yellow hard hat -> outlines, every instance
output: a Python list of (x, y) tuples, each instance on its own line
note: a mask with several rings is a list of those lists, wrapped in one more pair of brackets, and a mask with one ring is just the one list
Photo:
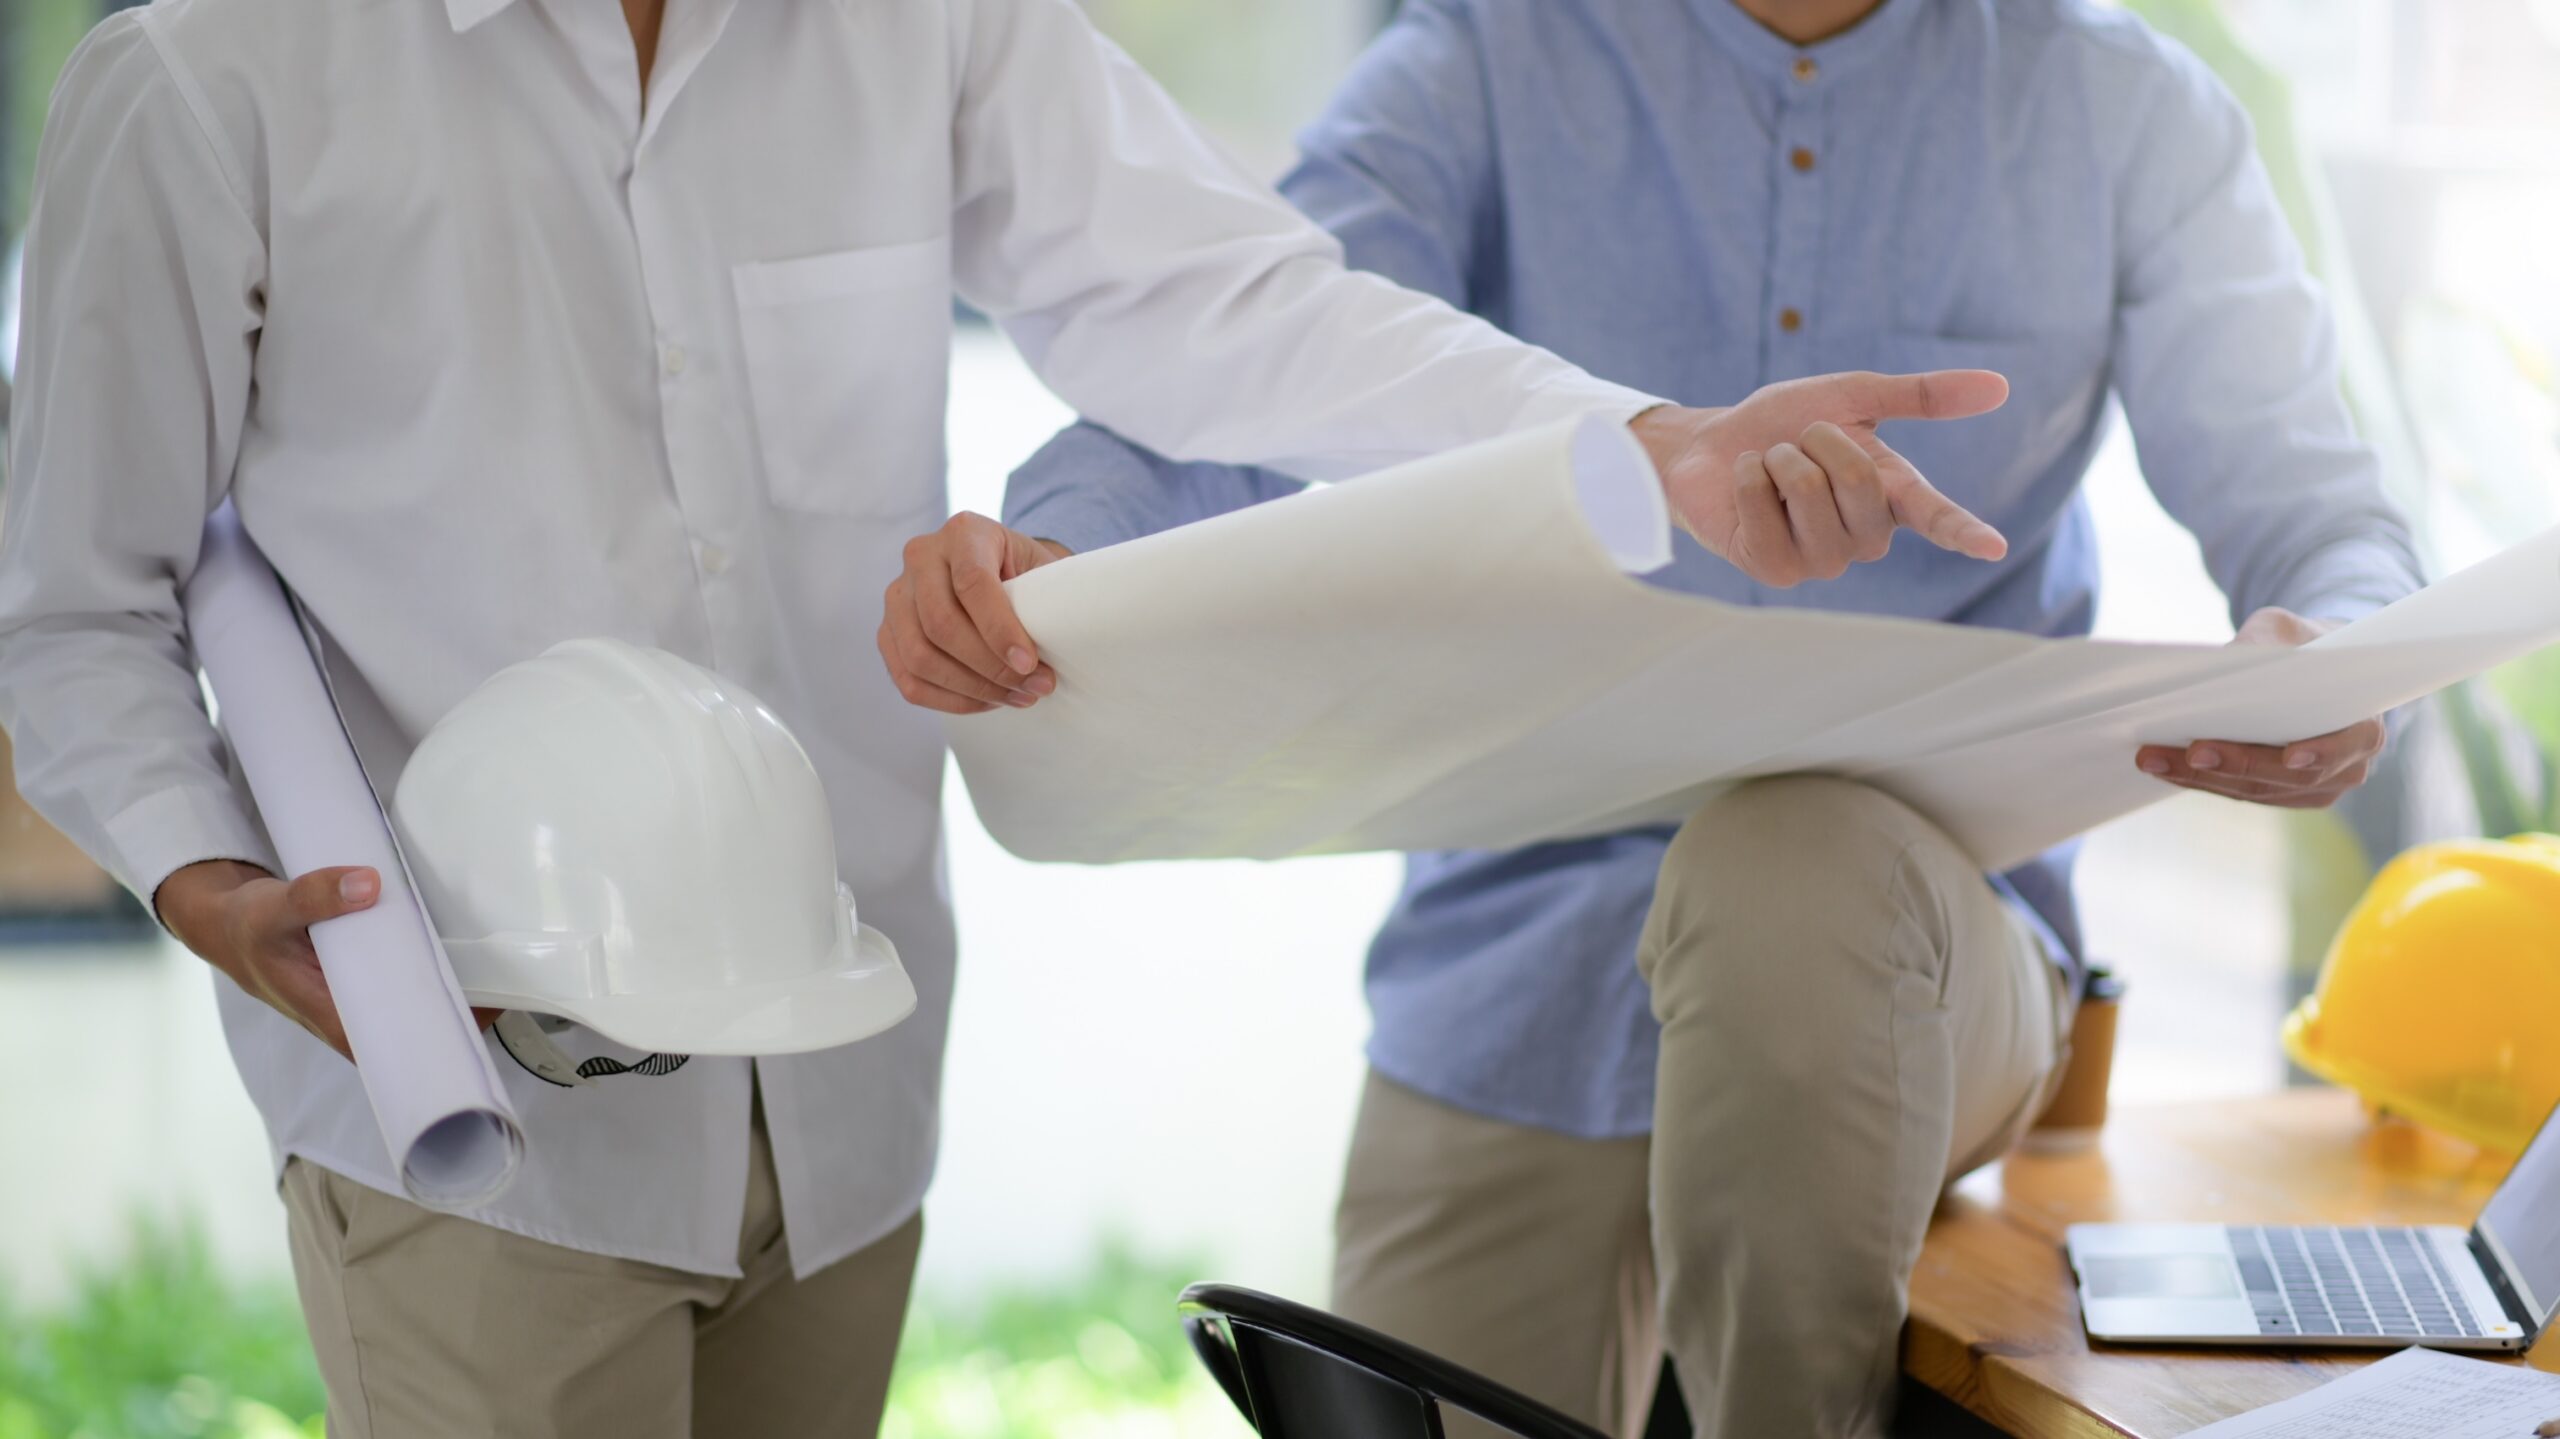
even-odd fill
[(2464, 840), (2420, 846), (2385, 865), (2343, 925), (2326, 958), (2316, 990), (2287, 1018), (2282, 1036), (2285, 1049), (2301, 1067), (2358, 1092), (2381, 1108), (2507, 1153), (2520, 1153), (2560, 1097), (2560, 837), (2532, 833), (2509, 840)]

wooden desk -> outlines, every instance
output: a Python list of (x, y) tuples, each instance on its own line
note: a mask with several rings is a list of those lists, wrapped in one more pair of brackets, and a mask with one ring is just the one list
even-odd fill
[[(2097, 1151), (2068, 1157), (2016, 1156), (1965, 1181), (1936, 1218), (1914, 1278), (1903, 1357), (1906, 1371), (2006, 1432), (2036, 1439), (2172, 1436), (2318, 1386), (2387, 1351), (2237, 1350), (2095, 1347), (2085, 1339), (2062, 1242), (2065, 1226), (2080, 1221), (2325, 1222), (2469, 1223), (2501, 1177), (2506, 1160), (2403, 1124), (2370, 1125), (2353, 1097), (2326, 1089), (2293, 1091), (2253, 1100), (2118, 1111)], [(2548, 1339), (2532, 1356), (2541, 1367), (2560, 1369), (2560, 1340)]]

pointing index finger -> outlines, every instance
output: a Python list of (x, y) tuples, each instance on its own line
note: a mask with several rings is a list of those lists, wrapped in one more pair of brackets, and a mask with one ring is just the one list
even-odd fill
[(1873, 422), (1900, 419), (1957, 419), (1982, 414), (1999, 408), (2007, 398), (2009, 387), (2005, 377), (1993, 371), (1954, 369), (1905, 374), (1863, 374), (1851, 377), (1851, 399)]

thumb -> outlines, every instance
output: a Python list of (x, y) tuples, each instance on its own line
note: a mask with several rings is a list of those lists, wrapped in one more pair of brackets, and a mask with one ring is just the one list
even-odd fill
[(1058, 541), (1042, 539), (1007, 528), (1004, 532), (1006, 540), (1006, 550), (1002, 578), (1009, 581), (1028, 571), (1069, 556), (1074, 552)]
[(378, 898), (381, 886), (378, 873), (368, 866), (325, 868), (308, 872), (291, 881), (286, 892), (285, 916), (291, 924), (303, 928), (370, 907)]
[(1999, 408), (2007, 398), (2009, 387), (2006, 378), (1994, 371), (1956, 369), (1907, 374), (1848, 373), (1835, 377), (1845, 390), (1849, 404), (1873, 423), (1905, 418), (1946, 420), (1979, 415)]
[(1028, 676), (1038, 668), (1037, 648), (1016, 614), (1001, 584), (1019, 570), (1025, 553), (1025, 538), (982, 517), (971, 517), (977, 522), (961, 527), (951, 565), (954, 597), (990, 651), (1003, 660), (1014, 674)]
[(2265, 607), (2251, 613), (2236, 633), (2232, 643), (2236, 645), (2298, 646), (2318, 637), (2319, 629), (2293, 612), (2277, 607)]

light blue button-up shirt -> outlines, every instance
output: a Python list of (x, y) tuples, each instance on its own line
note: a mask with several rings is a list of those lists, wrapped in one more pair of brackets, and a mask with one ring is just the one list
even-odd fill
[[(1887, 559), (1793, 591), (1763, 588), (1687, 541), (1655, 583), (1733, 603), (1887, 613), (2064, 636), (2088, 632), (2099, 574), (2082, 482), (2113, 390), (2131, 424), (2145, 475), (2166, 509), (2194, 533), (2236, 619), (2264, 605), (2350, 619), (2417, 584), (2409, 541), (2340, 400), (2330, 324), (2257, 159), (2245, 115), (2202, 64), (2125, 14), (2074, 0), (1888, 0), (1853, 30), (1809, 48), (1786, 43), (1723, 0), (1410, 0), (1310, 130), (1285, 193), (1344, 242), (1351, 262), (1464, 306), (1609, 378), (1693, 405), (1729, 404), (1768, 382), (1841, 369), (1995, 368), (2013, 385), (2000, 412), (1960, 423), (1886, 425), (1884, 436), (1947, 493), (2004, 530), (2009, 557), (1986, 565), (1902, 536)], [(1419, 854), (1370, 954), (1371, 1064), (1389, 1079), (1482, 1115), (1596, 1138), (1648, 1131), (1658, 1034), (1632, 957), (1669, 831), (1654, 829), (1512, 851)], [(1289, 493), (1294, 482), (1258, 471), (1169, 463), (1090, 425), (1064, 431), (1012, 479), (1006, 521), (1084, 550)], [(2065, 849), (1999, 878), (2073, 966), (2079, 943)]]

